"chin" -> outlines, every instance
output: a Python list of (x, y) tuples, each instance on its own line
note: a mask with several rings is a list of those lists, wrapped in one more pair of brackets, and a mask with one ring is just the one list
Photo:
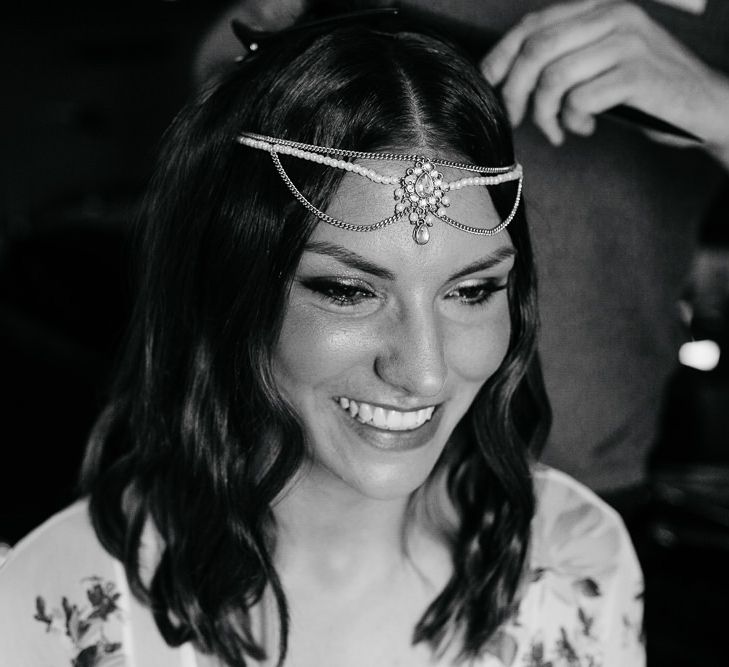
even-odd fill
[(366, 475), (359, 474), (355, 479), (351, 476), (340, 475), (332, 471), (342, 484), (363, 498), (380, 501), (405, 500), (428, 480), (435, 465), (424, 468), (409, 466), (407, 470), (397, 466), (389, 466), (384, 469), (367, 471)]
[(343, 440), (328, 440), (333, 446), (326, 451), (313, 452), (312, 470), (318, 478), (317, 483), (337, 487), (348, 495), (352, 492), (364, 498), (386, 501), (400, 499), (406, 499), (429, 479), (446, 444), (447, 435), (440, 435), (438, 427), (425, 441), (406, 439), (404, 444), (395, 437), (384, 438), (385, 448), (380, 433), (374, 433), (374, 443), (368, 437)]

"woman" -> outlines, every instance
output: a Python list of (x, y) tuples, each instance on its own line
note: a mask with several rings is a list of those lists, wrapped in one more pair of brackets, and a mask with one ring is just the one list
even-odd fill
[(46, 523), (18, 546), (0, 575), (0, 627), (6, 628), (0, 648), (18, 664), (131, 665), (447, 665), (640, 664), (640, 573), (625, 532), (615, 514), (571, 479), (533, 465), (547, 430), (547, 409), (535, 352), (534, 270), (507, 120), (491, 89), (458, 50), (434, 38), (407, 32), (382, 32), (355, 24), (317, 36), (302, 31), (268, 44), (178, 117), (170, 130), (142, 220), (140, 292), (131, 333), (113, 396), (92, 437), (83, 474), (88, 497)]

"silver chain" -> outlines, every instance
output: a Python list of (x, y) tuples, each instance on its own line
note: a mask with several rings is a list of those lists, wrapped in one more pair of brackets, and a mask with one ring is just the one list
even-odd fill
[(366, 152), (320, 146), (284, 139), (276, 138), (255, 133), (247, 132), (243, 135), (275, 145), (282, 145), (323, 155), (334, 155), (364, 160), (408, 161), (413, 162), (426, 160), (437, 166), (451, 168), (476, 173), (499, 174), (506, 173), (514, 169), (514, 164), (503, 167), (487, 167), (440, 159), (431, 159), (421, 155), (413, 154), (397, 154), (382, 152)]
[(355, 225), (333, 217), (320, 210), (308, 201), (291, 180), (285, 170), (276, 152), (272, 149), (270, 154), (275, 167), (281, 177), (295, 198), (308, 210), (321, 220), (333, 226), (349, 231), (363, 232), (379, 230), (401, 219), (405, 213), (397, 213), (371, 225)]
[(517, 212), (521, 197), (523, 179), (519, 177), (517, 188), (517, 192), (515, 202), (509, 215), (495, 227), (486, 229), (469, 226), (455, 220), (446, 215), (439, 216), (437, 217), (455, 228), (468, 233), (485, 236), (489, 236), (496, 235), (508, 226), (512, 221)]
[[(270, 154), (276, 170), (293, 195), (303, 206), (317, 217), (328, 224), (348, 231), (363, 232), (376, 231), (396, 222), (404, 217), (406, 212), (396, 213), (376, 223), (369, 225), (355, 225), (333, 217), (320, 210), (308, 201), (292, 181), (285, 170), (273, 146)], [(523, 178), (518, 179), (517, 191), (514, 204), (508, 216), (496, 226), (492, 228), (481, 228), (469, 226), (459, 222), (444, 214), (437, 217), (453, 227), (462, 231), (476, 235), (489, 236), (496, 235), (508, 226), (512, 221), (518, 209), (522, 193)]]
[[(417, 154), (398, 154), (358, 151), (318, 146), (290, 140), (274, 138), (252, 133), (245, 133), (239, 136), (239, 141), (246, 136), (268, 145), (268, 151), (276, 170), (296, 200), (317, 218), (330, 225), (347, 231), (368, 232), (379, 230), (400, 220), (410, 213), (410, 207), (370, 225), (356, 225), (333, 217), (317, 208), (300, 192), (287, 173), (280, 159), (277, 148), (284, 147), (325, 156), (333, 155), (363, 160), (384, 160), (414, 163), (416, 167), (426, 162), (439, 166), (478, 173), (502, 174), (519, 169), (516, 164), (506, 167), (485, 167), (446, 160), (433, 160)], [(522, 195), (523, 178), (519, 170), (517, 190), (513, 206), (508, 216), (493, 228), (482, 228), (466, 225), (451, 218), (444, 211), (440, 214), (431, 212), (437, 218), (457, 229), (474, 235), (489, 236), (495, 235), (504, 230), (513, 220), (518, 210)], [(418, 234), (433, 223), (420, 220), (411, 223), (416, 226)], [(413, 233), (414, 238), (418, 244), (427, 243), (427, 230), (423, 242)], [(406, 188), (405, 180), (400, 180), (401, 187)], [(411, 174), (413, 169), (408, 169), (406, 173)]]

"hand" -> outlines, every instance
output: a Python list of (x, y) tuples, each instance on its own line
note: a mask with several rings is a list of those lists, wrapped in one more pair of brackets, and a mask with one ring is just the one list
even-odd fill
[[(517, 125), (523, 120), (531, 100), (533, 121), (554, 145), (562, 144), (566, 130), (583, 136), (594, 132), (596, 115), (614, 106), (625, 104), (667, 121), (701, 138), (707, 148), (729, 168), (729, 80), (708, 67), (639, 8), (628, 2), (612, 0), (581, 0), (577, 2), (560, 3), (527, 15), (503, 37), (481, 63), (483, 74), (494, 85), (500, 86), (512, 124)], [(651, 136), (662, 141), (670, 141), (667, 135), (651, 132)]]

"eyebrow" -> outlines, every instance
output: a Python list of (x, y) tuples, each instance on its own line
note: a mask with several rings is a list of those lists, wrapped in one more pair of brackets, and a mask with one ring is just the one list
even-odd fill
[(383, 279), (393, 281), (395, 280), (395, 274), (388, 270), (368, 260), (360, 255), (341, 246), (323, 241), (309, 241), (304, 249), (319, 254), (329, 256), (350, 267), (370, 274)]
[(488, 270), (509, 259), (516, 255), (516, 249), (512, 246), (504, 246), (491, 254), (481, 259), (477, 260), (457, 271), (449, 277), (448, 282), (451, 282), (468, 275), (481, 271)]
[[(362, 271), (386, 280), (394, 281), (396, 277), (394, 273), (389, 270), (374, 263), (358, 254), (339, 245), (323, 241), (310, 241), (305, 245), (305, 250), (330, 257), (354, 269)], [(477, 260), (460, 269), (449, 277), (448, 282), (453, 281), (476, 272), (490, 269), (516, 255), (516, 250), (511, 246), (505, 246), (485, 257)]]

